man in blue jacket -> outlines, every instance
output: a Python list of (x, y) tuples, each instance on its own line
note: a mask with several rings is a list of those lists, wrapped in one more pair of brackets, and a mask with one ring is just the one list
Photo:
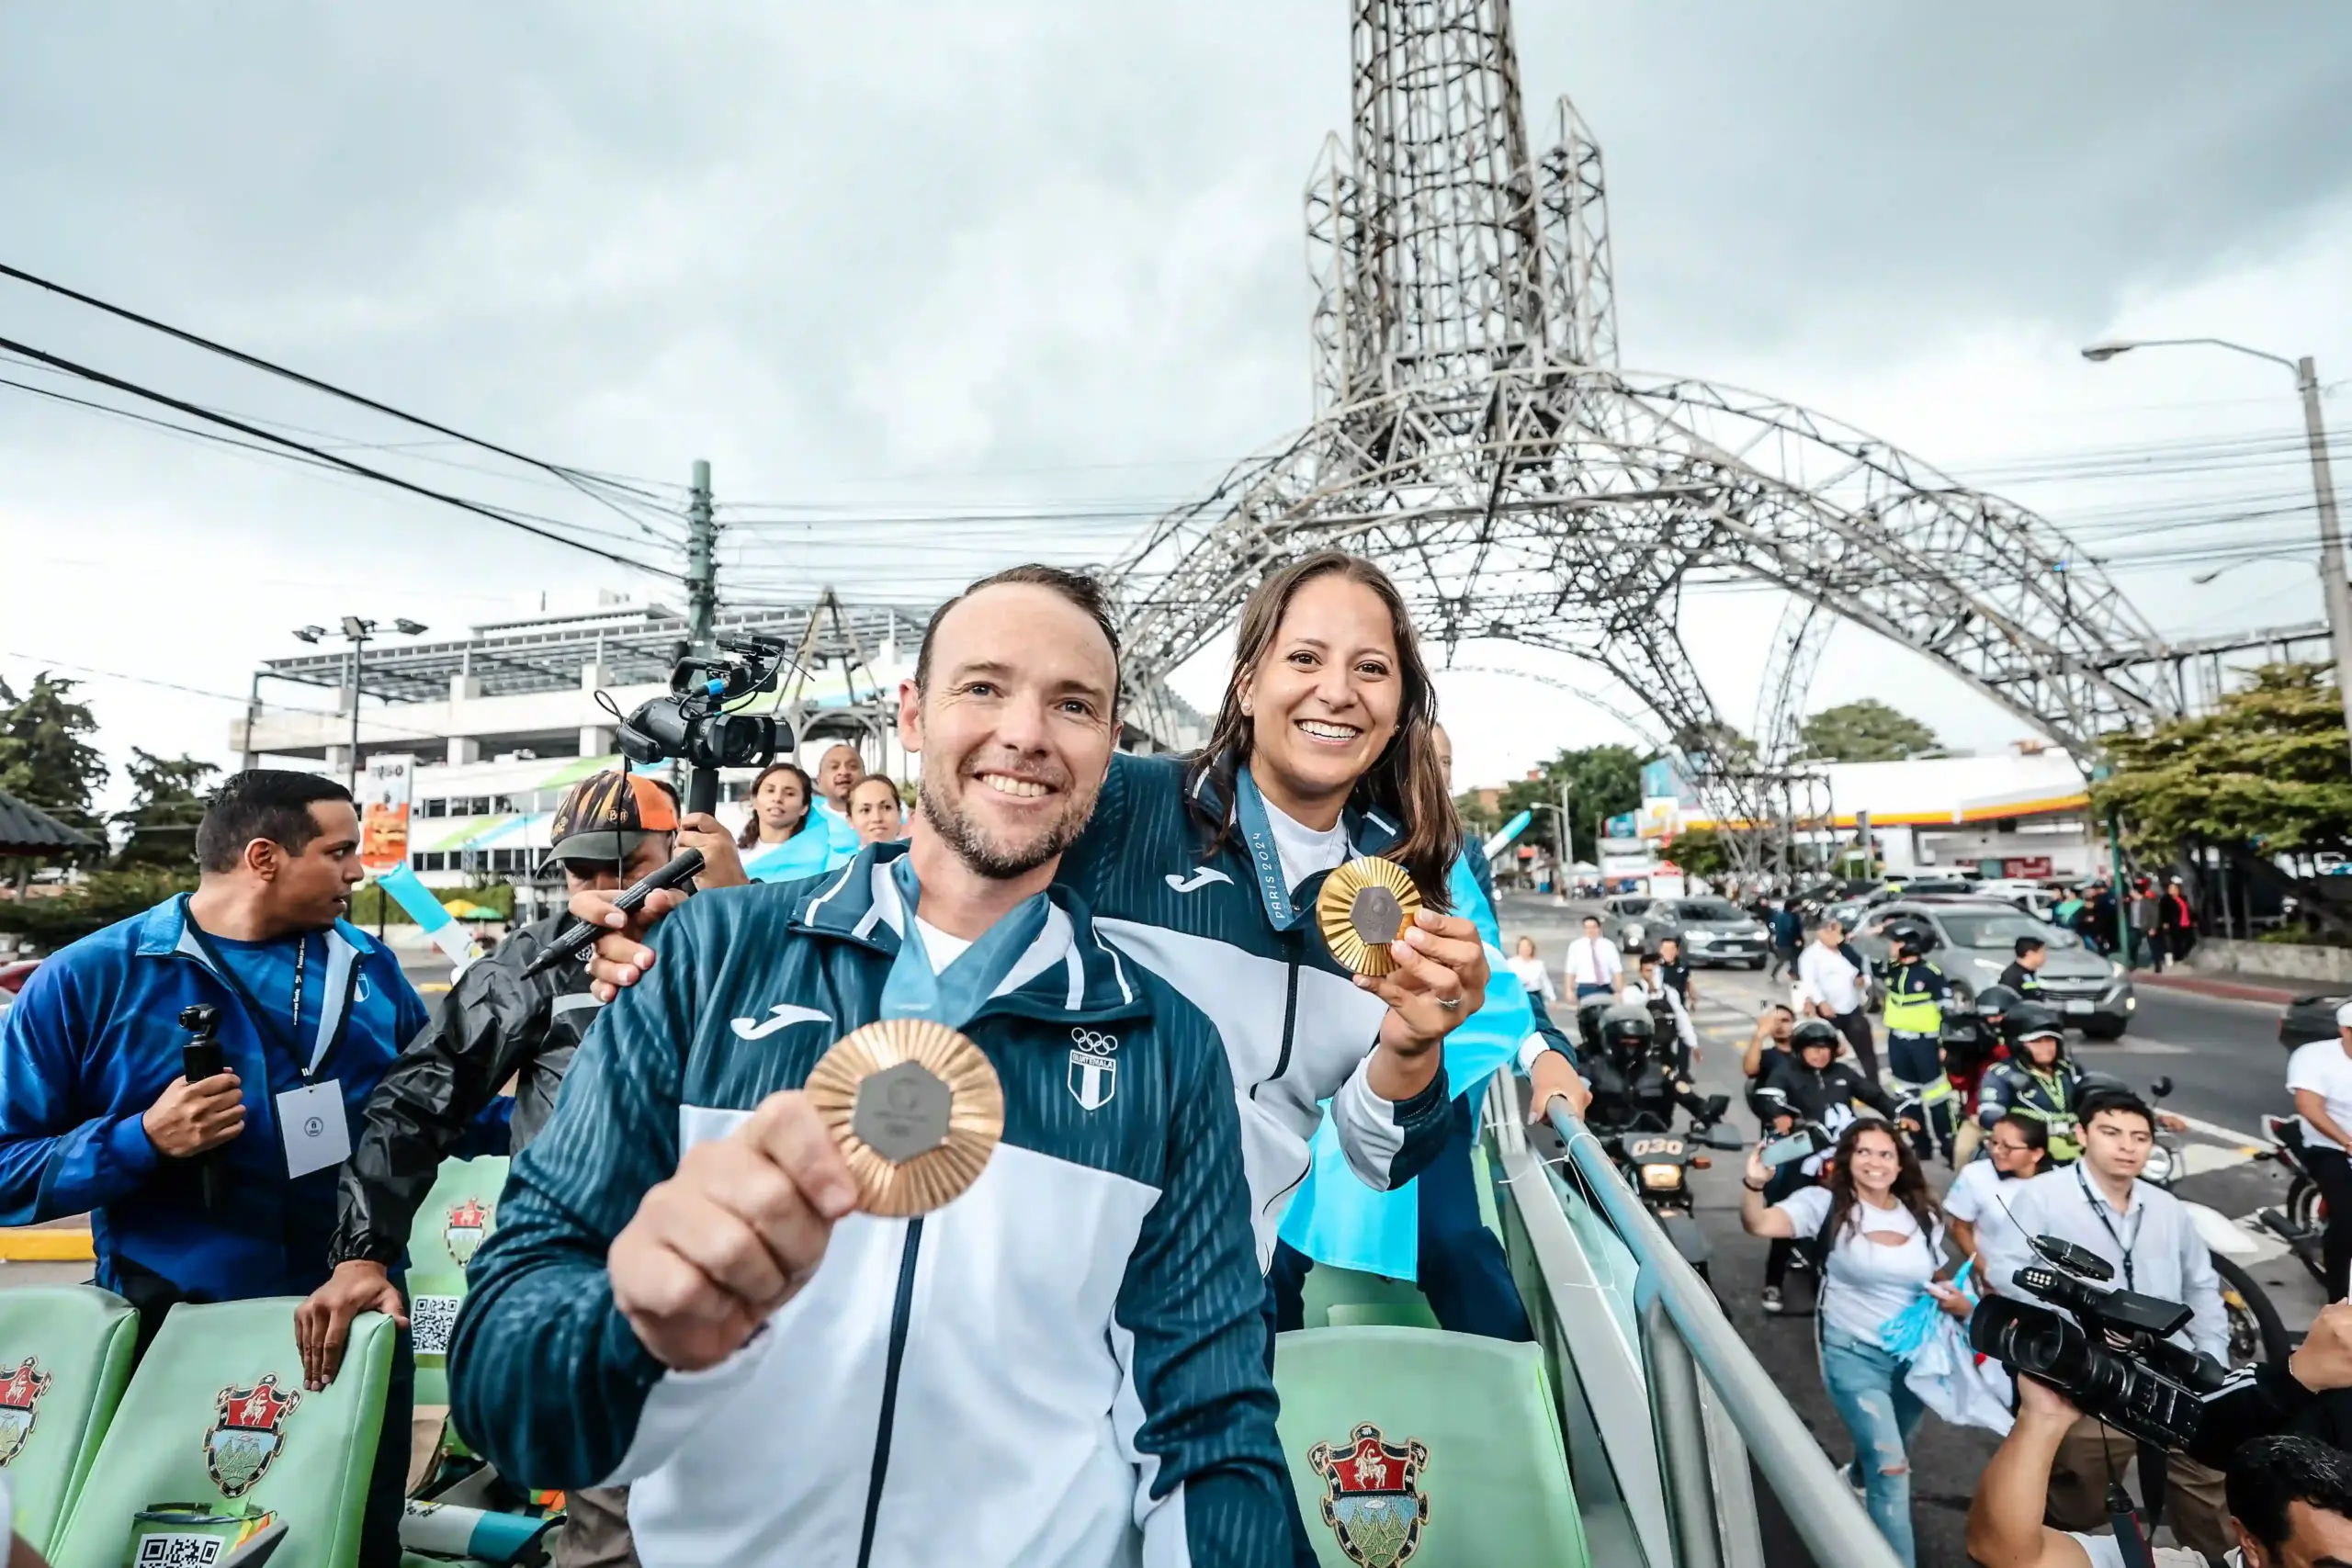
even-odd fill
[[(705, 891), (660, 926), (657, 965), (603, 1012), (574, 1061), (551, 1122), (515, 1162), (496, 1232), (476, 1257), (450, 1353), (457, 1423), (507, 1474), (533, 1485), (630, 1484), (629, 1523), (645, 1563), (1089, 1568), (1115, 1562), (1260, 1567), (1291, 1561), (1288, 1483), (1277, 1440), (1232, 1080), (1218, 1036), (1204, 1013), (1102, 939), (1082, 900), (1053, 879), (1102, 790), (1116, 734), (1117, 655), (1103, 601), (1091, 581), (1040, 567), (967, 594), (933, 622), (899, 714), (902, 743), (923, 757), (921, 806), (909, 843), (868, 846), (845, 869), (794, 883)], [(992, 1064), (1004, 1096), (1003, 1137), (969, 1189), (930, 1213), (904, 1220), (853, 1212), (856, 1190), (842, 1154), (800, 1089), (836, 1038), (877, 1019), (924, 1019), (961, 1032)]]
[[(209, 806), (197, 836), (200, 886), (69, 946), (40, 965), (0, 1030), (0, 1224), (23, 1224), (86, 1213), (92, 1215), (98, 1283), (138, 1308), (141, 1353), (173, 1303), (307, 1294), (326, 1280), (339, 1172), (368, 1096), (427, 1012), (392, 955), (343, 919), (361, 871), (354, 804), (342, 785), (309, 773), (264, 770), (233, 774)], [(401, 1335), (362, 1547), (365, 1568), (395, 1565), (413, 1365)], [(199, 1003), (214, 1006), (226, 1071), (192, 1085), (184, 1080), (182, 1009)]]

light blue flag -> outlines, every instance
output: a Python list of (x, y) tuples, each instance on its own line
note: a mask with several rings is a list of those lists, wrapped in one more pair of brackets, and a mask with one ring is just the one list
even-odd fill
[(746, 874), (752, 882), (775, 883), (797, 880), (841, 867), (854, 858), (860, 845), (854, 828), (827, 804), (821, 802), (812, 809), (800, 832), (789, 840), (752, 855), (743, 863)]
[[(1327, 1109), (1312, 1145), (1311, 1170), (1289, 1206), (1280, 1231), (1281, 1239), (1321, 1263), (1408, 1280), (1418, 1277), (1418, 1178), (1387, 1193), (1368, 1188), (1347, 1163)], [(1515, 1057), (1535, 1027), (1527, 989), (1505, 964), (1497, 917), (1464, 861), (1457, 857), (1448, 874), (1453, 912), (1471, 918), (1487, 949), (1491, 975), (1482, 1008), (1450, 1032), (1443, 1048), (1451, 1092), (1482, 1096), (1487, 1077)], [(1480, 1100), (1473, 1099), (1474, 1126)]]

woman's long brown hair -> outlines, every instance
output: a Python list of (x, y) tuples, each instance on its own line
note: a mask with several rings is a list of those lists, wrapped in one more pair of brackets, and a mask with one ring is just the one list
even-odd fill
[(1859, 1201), (1851, 1172), (1851, 1157), (1860, 1135), (1873, 1130), (1891, 1139), (1900, 1162), (1891, 1194), (1912, 1213), (1925, 1239), (1940, 1221), (1943, 1213), (1909, 1141), (1894, 1123), (1871, 1116), (1851, 1122), (1844, 1130), (1836, 1146), (1825, 1185), (1833, 1196), (1828, 1219), (1828, 1234), (1834, 1243)]
[(809, 815), (816, 809), (816, 798), (812, 780), (806, 771), (791, 761), (778, 761), (770, 764), (758, 774), (743, 798), (751, 804), (751, 814), (737, 840), (739, 849), (752, 848), (761, 842), (761, 825), (756, 801), (758, 790), (769, 777), (780, 773), (789, 773), (797, 778), (802, 786), (804, 797), (804, 812), (794, 836), (808, 827)]
[(1329, 549), (1299, 558), (1271, 571), (1252, 592), (1242, 612), (1232, 672), (1210, 740), (1187, 768), (1186, 805), (1206, 839), (1205, 853), (1218, 852), (1236, 834), (1233, 806), (1237, 774), (1251, 755), (1254, 728), (1240, 705), (1240, 682), (1269, 653), (1294, 596), (1307, 582), (1333, 574), (1372, 590), (1388, 609), (1402, 684), (1397, 729), (1371, 768), (1357, 779), (1348, 805), (1380, 813), (1397, 825), (1401, 837), (1385, 855), (1403, 866), (1427, 902), (1439, 910), (1447, 909), (1450, 864), (1462, 847), (1463, 835), (1435, 746), (1436, 695), (1402, 596), (1387, 574), (1368, 559)]

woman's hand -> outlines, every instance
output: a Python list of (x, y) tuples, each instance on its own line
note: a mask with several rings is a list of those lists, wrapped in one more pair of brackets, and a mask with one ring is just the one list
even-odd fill
[(1398, 965), (1385, 976), (1356, 976), (1357, 987), (1376, 993), (1391, 1009), (1380, 1031), (1380, 1044), (1404, 1059), (1417, 1058), (1440, 1045), (1449, 1032), (1483, 1004), (1490, 971), (1476, 928), (1465, 918), (1443, 915), (1423, 908), (1388, 950)]
[(1954, 1317), (1964, 1320), (1973, 1314), (1973, 1304), (1964, 1293), (1947, 1280), (1930, 1280), (1926, 1288), (1944, 1312)]

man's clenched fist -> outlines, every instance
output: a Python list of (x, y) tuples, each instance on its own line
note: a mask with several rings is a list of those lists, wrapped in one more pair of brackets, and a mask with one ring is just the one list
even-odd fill
[(765, 1320), (803, 1288), (822, 1258), (833, 1224), (854, 1208), (856, 1187), (838, 1146), (802, 1093), (786, 1091), (770, 1095), (732, 1134), (690, 1147), (673, 1178), (650, 1189), (610, 1249), (607, 1264), (616, 1303), (651, 1355), (673, 1371), (693, 1371), (717, 1365), (743, 1346)]

